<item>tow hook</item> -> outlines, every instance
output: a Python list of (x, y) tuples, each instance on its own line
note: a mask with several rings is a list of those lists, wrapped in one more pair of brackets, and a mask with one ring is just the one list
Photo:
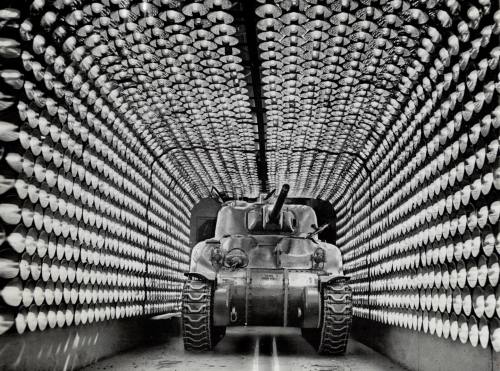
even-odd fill
[(235, 308), (236, 307), (232, 307), (231, 313), (230, 314), (230, 318), (231, 322), (236, 322), (237, 320), (237, 314)]

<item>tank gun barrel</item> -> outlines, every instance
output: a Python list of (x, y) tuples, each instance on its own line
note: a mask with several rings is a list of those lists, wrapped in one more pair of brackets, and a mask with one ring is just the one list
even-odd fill
[(288, 184), (284, 184), (282, 187), (275, 204), (269, 216), (269, 221), (272, 222), (276, 222), (279, 218), (280, 213), (282, 208), (284, 204), (290, 188)]

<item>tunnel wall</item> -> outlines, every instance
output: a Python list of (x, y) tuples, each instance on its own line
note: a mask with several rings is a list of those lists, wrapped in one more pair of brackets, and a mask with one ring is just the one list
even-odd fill
[(492, 348), (473, 347), (468, 344), (459, 343), (423, 332), (414, 332), (413, 330), (369, 320), (357, 318), (353, 325), (352, 334), (353, 338), (363, 342), (373, 349), (391, 358), (401, 365), (411, 370), (425, 370), (442, 371), (469, 370), (494, 371), (500, 368), (500, 353), (495, 352)]
[[(5, 334), (0, 337), (0, 351), (1, 355), (0, 370), (75, 370), (93, 363), (100, 359), (141, 346), (151, 346), (167, 343), (172, 337), (179, 336), (180, 324), (178, 318), (154, 320), (143, 318), (129, 318), (120, 320), (96, 322), (83, 326), (74, 326), (46, 331), (36, 331), (21, 335), (13, 333)], [(138, 369), (144, 369), (139, 361), (137, 365)]]
[[(495, 27), (490, 13), (474, 24), (457, 16), (440, 48), (435, 50), (427, 65), (421, 66), (411, 82), (411, 95), (394, 125), (388, 129), (381, 144), (374, 152), (365, 169), (336, 204), (338, 243), (343, 253), (346, 273), (353, 279), (355, 323), (363, 322), (363, 331), (357, 331), (358, 338), (413, 369), (436, 370), (432, 362), (416, 362), (425, 356), (423, 348), (415, 353), (415, 344), (433, 344), (424, 348), (430, 360), (441, 357), (441, 364), (456, 353), (455, 349), (464, 349), (481, 366), (481, 355), (500, 350), (500, 297), (498, 285), (500, 244), (499, 225), (499, 169), (498, 140), (500, 124), (500, 109), (498, 105), (498, 37), (490, 31)], [(457, 369), (470, 369), (471, 362), (453, 363)], [(454, 342), (461, 347), (455, 348), (447, 345)]]
[[(7, 345), (11, 341), (23, 348), (26, 343), (72, 339), (82, 332), (87, 339), (109, 339), (95, 344), (106, 348), (94, 353), (98, 357), (141, 341), (142, 332), (136, 330), (147, 316), (178, 312), (182, 278), (189, 259), (189, 212), (195, 201), (192, 190), (179, 172), (150, 146), (144, 132), (123, 120), (121, 112), (115, 108), (111, 84), (88, 69), (88, 64), (73, 53), (80, 45), (62, 45), (57, 33), (72, 31), (52, 28), (46, 13), (58, 14), (57, 4), (39, 2), (27, 11), (32, 2), (2, 1), (2, 15), (8, 20), (0, 25), (3, 39), (0, 49), (1, 82), (0, 129), (0, 332), (2, 345)], [(0, 368), (11, 358), (1, 355)], [(124, 318), (138, 318), (137, 322), (123, 322)], [(114, 343), (109, 337), (125, 337)], [(87, 360), (93, 355), (89, 353), (81, 358)], [(30, 354), (23, 354), (22, 363)], [(10, 345), (1, 349), (7, 353)]]

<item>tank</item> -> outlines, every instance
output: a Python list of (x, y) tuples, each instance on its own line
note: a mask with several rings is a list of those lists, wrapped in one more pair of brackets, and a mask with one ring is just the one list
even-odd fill
[(182, 315), (184, 346), (187, 351), (210, 351), (224, 335), (228, 326), (280, 326), (301, 328), (302, 334), (319, 354), (338, 355), (345, 353), (352, 320), (352, 296), (347, 277), (343, 273), (341, 253), (336, 246), (319, 240), (318, 235), (327, 225), (318, 228), (316, 215), (312, 207), (285, 203), (289, 189), (289, 185), (284, 185), (274, 203), (264, 199), (254, 203), (239, 201), (225, 202), (218, 213), (214, 237), (196, 244), (192, 251), (190, 265), (182, 296)]

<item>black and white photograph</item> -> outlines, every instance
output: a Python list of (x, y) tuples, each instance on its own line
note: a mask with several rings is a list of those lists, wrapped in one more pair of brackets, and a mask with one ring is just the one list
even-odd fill
[(0, 371), (499, 371), (500, 359), (500, 0), (0, 0)]

